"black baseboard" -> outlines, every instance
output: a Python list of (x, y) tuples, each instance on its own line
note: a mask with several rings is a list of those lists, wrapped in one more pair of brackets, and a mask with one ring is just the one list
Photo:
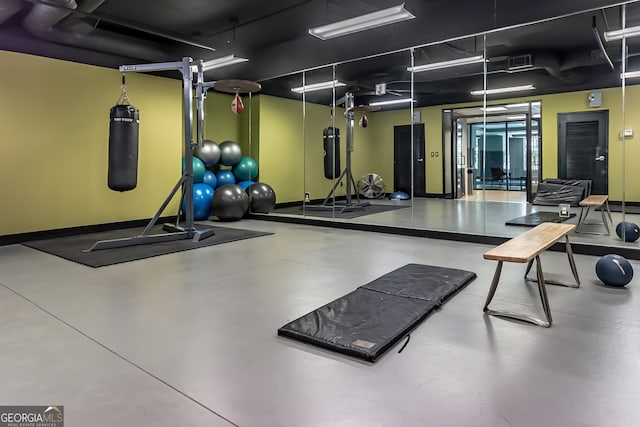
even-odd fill
[[(249, 218), (258, 220), (298, 224), (364, 231), (434, 239), (493, 245), (498, 245), (512, 239), (509, 237), (488, 236), (445, 231), (406, 228), (402, 227), (332, 221), (294, 216), (284, 217), (265, 214), (267, 215), (250, 215)], [(640, 250), (632, 248), (622, 247), (603, 246), (572, 242), (572, 251), (577, 254), (600, 256), (608, 254), (617, 254), (629, 259), (640, 260)], [(548, 250), (560, 252), (565, 252), (565, 243), (557, 243)]]
[[(151, 218), (133, 220), (109, 223), (81, 226), (33, 232), (22, 233), (0, 236), (0, 246), (24, 243), (22, 242), (55, 238), (106, 231), (110, 231), (120, 229), (146, 226), (150, 222)], [(158, 221), (159, 224), (166, 222), (175, 222), (175, 216), (169, 217), (161, 217)]]

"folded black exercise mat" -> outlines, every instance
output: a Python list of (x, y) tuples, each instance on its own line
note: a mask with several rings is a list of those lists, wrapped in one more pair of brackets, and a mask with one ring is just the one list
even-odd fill
[(275, 209), (272, 213), (279, 214), (283, 214), (300, 215), (320, 217), (331, 217), (348, 219), (400, 209), (409, 207), (411, 206), (400, 204), (395, 205), (391, 204), (371, 204), (363, 208), (356, 208), (342, 212), (343, 206), (337, 204), (333, 210), (331, 206), (323, 207), (317, 205), (313, 205), (308, 208), (303, 210), (303, 206), (298, 206), (279, 208)]
[(533, 227), (538, 225), (544, 222), (551, 222), (560, 223), (565, 221), (576, 216), (576, 213), (571, 213), (569, 218), (564, 217), (560, 217), (557, 212), (536, 212), (531, 214), (513, 219), (506, 222), (505, 221), (505, 225), (509, 225), (526, 226)]
[[(82, 264), (93, 267), (100, 267), (193, 249), (273, 234), (248, 230), (197, 224), (199, 230), (214, 228), (216, 234), (198, 242), (193, 242), (189, 239), (155, 243), (87, 252), (82, 251), (89, 249), (96, 241), (131, 237), (141, 234), (145, 227), (131, 228), (35, 241), (25, 242), (23, 245)], [(148, 234), (160, 234), (164, 233), (161, 226), (154, 226)]]
[(475, 278), (475, 273), (462, 270), (417, 264), (407, 264), (293, 321), (278, 329), (278, 335), (308, 343), (334, 351), (374, 362), (422, 321), (434, 310)]

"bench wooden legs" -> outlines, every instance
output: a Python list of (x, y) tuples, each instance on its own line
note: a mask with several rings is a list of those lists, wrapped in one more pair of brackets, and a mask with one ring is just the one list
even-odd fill
[[(525, 280), (537, 282), (540, 298), (545, 315), (545, 319), (541, 319), (523, 314), (513, 312), (493, 310), (489, 309), (489, 305), (495, 294), (501, 275), (503, 260), (498, 262), (486, 301), (483, 310), (486, 314), (491, 315), (516, 319), (535, 324), (544, 327), (550, 327), (552, 323), (552, 318), (547, 294), (545, 284), (551, 284), (572, 287), (580, 287), (580, 282), (568, 236), (566, 236), (566, 241), (565, 246), (571, 270), (576, 281), (576, 284), (570, 284), (544, 279), (543, 271), (539, 255), (529, 261), (525, 273)], [(536, 279), (527, 277), (535, 261), (536, 265)]]

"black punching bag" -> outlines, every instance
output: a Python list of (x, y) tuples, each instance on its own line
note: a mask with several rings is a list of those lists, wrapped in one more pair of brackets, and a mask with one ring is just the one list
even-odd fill
[(340, 168), (340, 132), (339, 128), (330, 127), (323, 130), (324, 160), (324, 174), (326, 179), (334, 179), (340, 176), (341, 171)]
[(118, 191), (128, 191), (134, 189), (137, 184), (138, 150), (139, 120), (139, 111), (131, 105), (127, 104), (122, 104), (113, 106), (110, 111), (109, 148), (108, 177), (108, 186), (111, 190)]

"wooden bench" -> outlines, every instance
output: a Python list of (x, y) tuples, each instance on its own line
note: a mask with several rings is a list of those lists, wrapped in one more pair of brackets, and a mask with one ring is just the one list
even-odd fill
[[(578, 288), (580, 283), (568, 235), (576, 229), (576, 225), (572, 224), (545, 222), (516, 237), (490, 250), (483, 255), (484, 259), (498, 261), (491, 286), (483, 310), (486, 314), (512, 318), (529, 322), (544, 327), (551, 327), (552, 319), (549, 304), (545, 287), (545, 283)], [(543, 320), (519, 313), (492, 310), (488, 307), (496, 291), (501, 274), (503, 262), (528, 263), (524, 276), (525, 281), (537, 281), (540, 296), (546, 319)], [(568, 258), (570, 267), (577, 284), (568, 284), (544, 279), (543, 271), (540, 258), (540, 254), (565, 237), (565, 248)], [(533, 265), (535, 260), (537, 279), (527, 277)]]
[[(581, 207), (580, 215), (577, 228), (575, 233), (600, 234), (610, 235), (610, 232), (607, 220), (605, 216), (605, 207), (607, 212), (609, 220), (613, 224), (612, 218), (608, 202), (608, 195), (591, 195), (579, 202), (579, 206)], [(587, 222), (586, 219), (592, 207), (596, 208), (600, 208), (602, 216), (602, 222)], [(584, 225), (603, 225), (607, 233), (594, 232), (592, 231), (584, 231)], [(587, 208), (585, 213), (585, 207)]]

